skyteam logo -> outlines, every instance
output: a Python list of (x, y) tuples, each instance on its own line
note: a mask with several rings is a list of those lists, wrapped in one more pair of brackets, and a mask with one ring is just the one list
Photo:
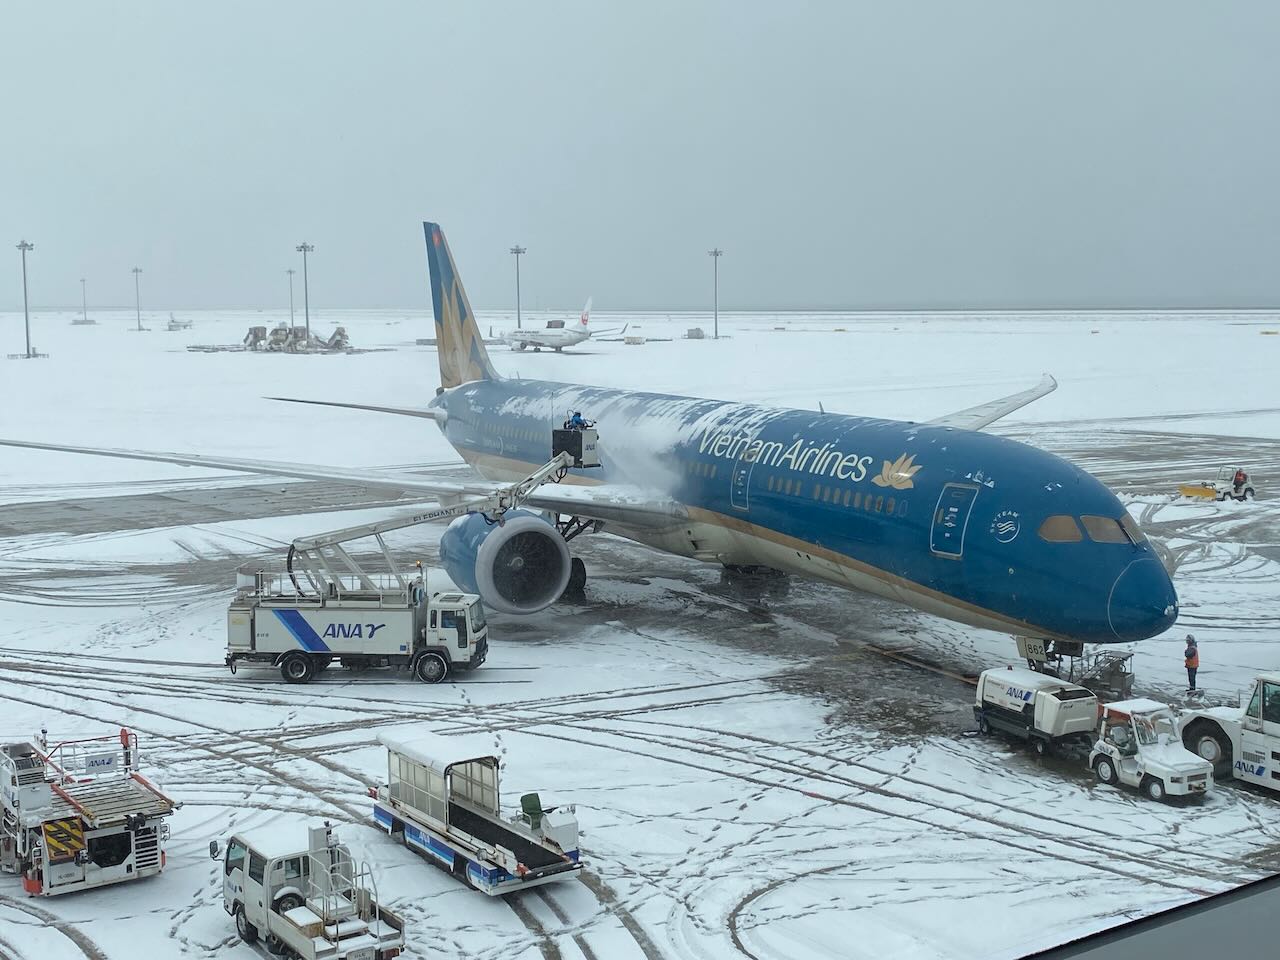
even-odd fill
[(1003, 510), (994, 517), (990, 527), (990, 532), (999, 543), (1010, 543), (1017, 537), (1020, 531), (1020, 516), (1016, 510)]

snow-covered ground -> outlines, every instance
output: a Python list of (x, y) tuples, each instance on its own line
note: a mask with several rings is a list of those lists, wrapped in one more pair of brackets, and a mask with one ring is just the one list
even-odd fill
[[(591, 571), (587, 603), (523, 619), (494, 617), (491, 661), (471, 678), (432, 688), (377, 672), (354, 678), (332, 671), (307, 688), (288, 687), (270, 670), (222, 668), (223, 620), (234, 568), (247, 557), (271, 559), (292, 536), (347, 524), (390, 508), (362, 491), (0, 447), (1, 736), (25, 738), (44, 722), (56, 738), (137, 729), (148, 771), (186, 804), (174, 820), (167, 873), (153, 880), (58, 899), (26, 900), (14, 878), (0, 877), (0, 957), (250, 957), (220, 906), (220, 873), (206, 846), (232, 830), (304, 815), (331, 818), (376, 869), (380, 894), (411, 919), (411, 956), (544, 957), (1011, 957), (1267, 873), (1280, 861), (1278, 803), (1252, 790), (1224, 787), (1200, 806), (1153, 805), (1130, 793), (1096, 786), (1082, 768), (967, 735), (970, 688), (874, 653), (889, 648), (964, 674), (1009, 660), (1012, 641), (823, 586), (800, 583), (762, 607), (721, 590), (716, 571), (604, 537), (578, 540)], [(1190, 629), (1202, 640), (1201, 685), (1225, 702), (1258, 670), (1280, 666), (1280, 498), (1280, 399), (1271, 377), (1280, 356), (1275, 314), (1167, 315), (721, 314), (722, 342), (680, 340), (687, 327), (711, 329), (710, 316), (593, 314), (593, 323), (670, 342), (587, 344), (567, 355), (491, 351), (500, 372), (910, 419), (934, 417), (1057, 375), (1061, 389), (997, 426), (999, 431), (1073, 458), (1114, 486), (1171, 557), (1184, 613), (1171, 634), (1132, 646), (1141, 691), (1176, 701), (1183, 683), (1180, 638)], [(33, 314), (33, 340), (49, 359), (0, 362), (0, 436), (358, 466), (459, 463), (430, 423), (269, 402), (269, 395), (403, 405), (426, 403), (438, 381), (425, 311), (328, 311), (313, 321), (323, 334), (341, 322), (357, 346), (393, 349), (342, 357), (187, 353), (186, 344), (238, 343), (248, 326), (288, 319), (277, 312), (192, 313), (193, 330), (167, 333), (159, 313), (134, 333), (132, 311), (98, 313), (99, 326), (70, 326), (71, 312)], [(583, 878), (495, 901), (466, 889), (371, 828), (365, 788), (386, 770), (377, 732), (493, 730), (503, 747), (506, 797), (537, 788), (548, 802), (577, 802), (589, 867)], [(1260, 480), (1255, 504), (1187, 504), (1171, 497), (1178, 482), (1210, 475), (1222, 460), (1241, 461)], [(22, 315), (0, 314), (4, 352), (22, 350)], [(395, 537), (397, 550), (434, 557), (434, 534)], [(496, 312), (481, 324), (512, 325)]]

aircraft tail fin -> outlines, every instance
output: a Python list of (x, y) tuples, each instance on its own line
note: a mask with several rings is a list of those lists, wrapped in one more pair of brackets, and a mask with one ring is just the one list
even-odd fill
[(500, 379), (490, 360), (446, 240), (439, 224), (424, 221), (424, 228), (430, 273), (441, 387), (450, 388), (475, 380)]
[(589, 317), (592, 305), (592, 298), (589, 297), (580, 315), (580, 325), (584, 330), (588, 328)]

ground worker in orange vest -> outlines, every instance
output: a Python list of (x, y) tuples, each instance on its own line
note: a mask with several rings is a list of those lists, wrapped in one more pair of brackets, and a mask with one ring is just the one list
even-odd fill
[(1186, 637), (1186, 647), (1184, 651), (1184, 659), (1189, 682), (1188, 693), (1197, 693), (1196, 682), (1196, 676), (1199, 665), (1199, 656), (1197, 643), (1193, 635), (1189, 634)]

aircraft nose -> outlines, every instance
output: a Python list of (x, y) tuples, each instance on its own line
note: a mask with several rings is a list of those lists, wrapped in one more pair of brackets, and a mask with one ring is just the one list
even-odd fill
[(1178, 613), (1177, 596), (1168, 573), (1158, 560), (1148, 557), (1133, 561), (1119, 576), (1113, 585), (1108, 603), (1108, 618), (1113, 633), (1120, 641), (1135, 641), (1154, 636), (1169, 628), (1176, 620)]

